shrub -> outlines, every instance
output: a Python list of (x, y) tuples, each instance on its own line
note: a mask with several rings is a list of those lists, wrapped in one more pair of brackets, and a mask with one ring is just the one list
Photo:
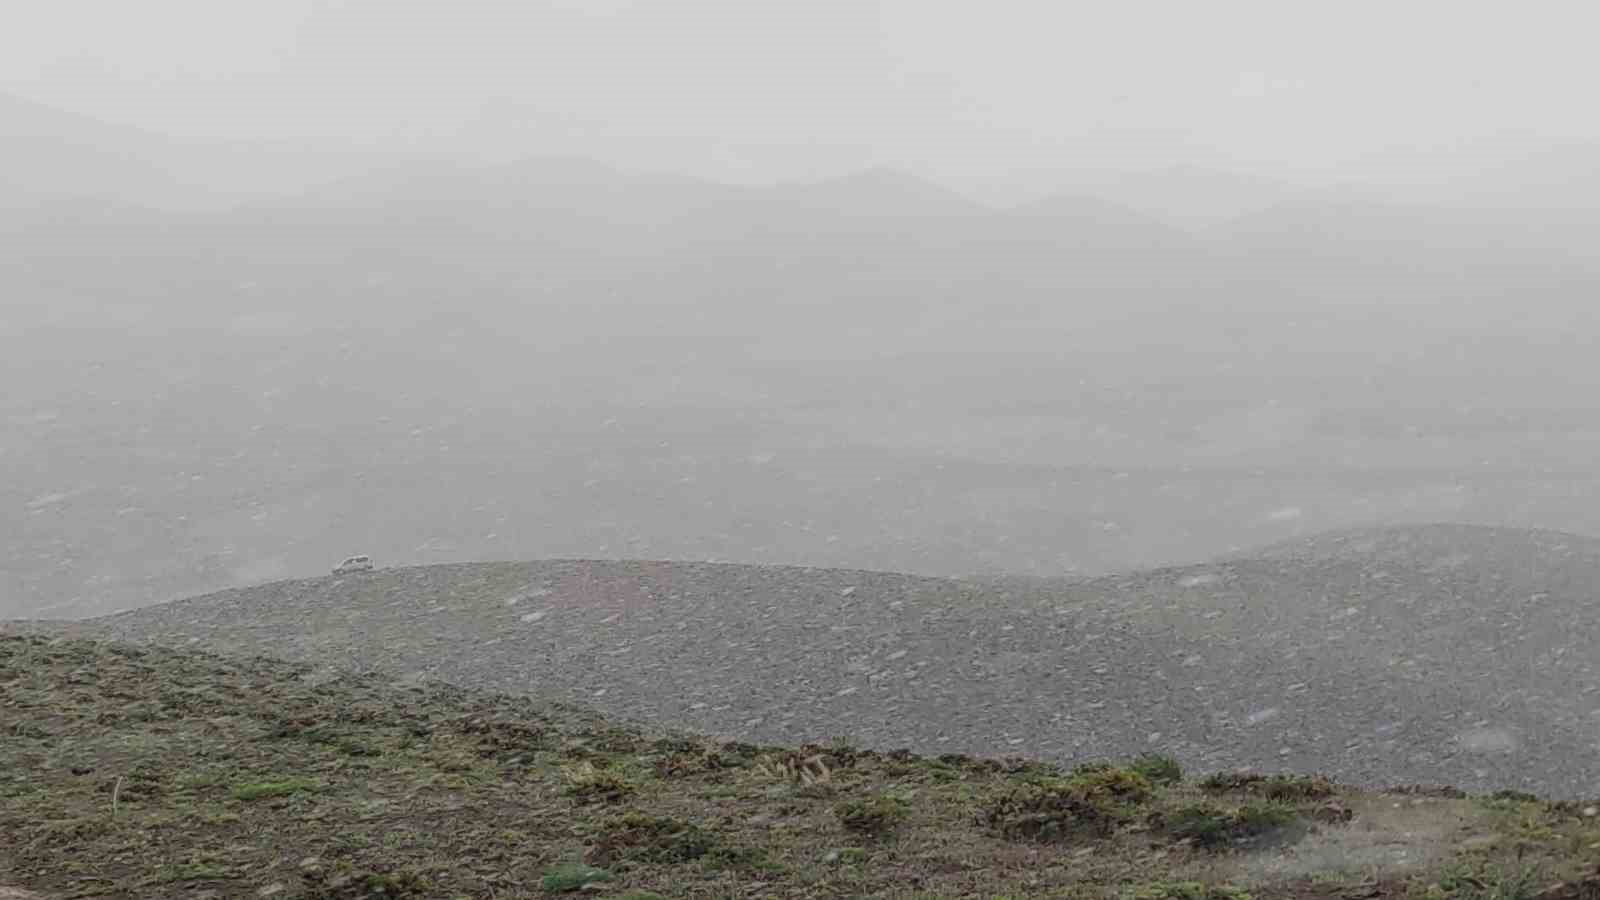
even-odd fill
[(1260, 795), (1270, 800), (1281, 802), (1294, 802), (1329, 798), (1336, 793), (1336, 786), (1323, 776), (1279, 775), (1268, 776), (1250, 772), (1224, 772), (1211, 775), (1201, 781), (1200, 786), (1202, 790), (1214, 794), (1240, 792)]
[(1075, 774), (1067, 780), (1081, 785), (1092, 792), (1106, 794), (1123, 803), (1138, 804), (1149, 800), (1154, 793), (1150, 778), (1130, 769), (1114, 767), (1104, 767)]
[(1268, 778), (1260, 787), (1260, 793), (1269, 800), (1280, 802), (1293, 802), (1331, 798), (1337, 791), (1332, 782), (1321, 776), (1292, 776), (1282, 775)]
[(866, 863), (870, 857), (868, 852), (864, 848), (854, 847), (845, 847), (827, 854), (823, 861), (843, 865), (860, 865)]
[(746, 763), (742, 758), (726, 756), (715, 750), (697, 750), (699, 751), (674, 753), (658, 761), (655, 766), (657, 776), (663, 778), (685, 777), (743, 767)]
[(585, 762), (575, 766), (567, 767), (563, 771), (567, 779), (567, 793), (581, 802), (618, 802), (635, 792), (637, 786), (615, 771), (598, 768), (591, 763)]
[(848, 738), (836, 737), (825, 748), (821, 748), (838, 768), (848, 768), (854, 766), (858, 761), (874, 759), (879, 755), (872, 751), (856, 747)]
[(563, 863), (546, 871), (541, 881), (541, 888), (547, 892), (556, 893), (582, 890), (588, 885), (612, 880), (613, 875), (606, 870), (579, 863)]
[(1070, 777), (1041, 779), (1017, 784), (996, 798), (984, 814), (985, 823), (1006, 837), (1053, 841), (1081, 829), (1101, 834), (1109, 833), (1132, 816), (1133, 808), (1153, 796), (1153, 789), (1148, 779), (1138, 773), (1115, 767), (1094, 767), (1080, 770)]
[(1130, 764), (1128, 768), (1154, 783), (1176, 783), (1182, 780), (1182, 767), (1176, 759), (1168, 755), (1151, 753), (1142, 755)]
[(1199, 786), (1204, 791), (1210, 793), (1224, 793), (1248, 790), (1252, 787), (1266, 780), (1266, 776), (1258, 773), (1234, 771), (1213, 773), (1202, 779)]
[(1159, 816), (1157, 823), (1164, 831), (1175, 839), (1192, 841), (1199, 847), (1216, 848), (1240, 839), (1270, 832), (1293, 822), (1297, 816), (1293, 808), (1277, 803), (1268, 802), (1248, 805), (1230, 810), (1208, 803), (1197, 803), (1183, 806)]
[(1192, 841), (1200, 847), (1216, 847), (1231, 840), (1231, 819), (1227, 811), (1213, 805), (1201, 803), (1183, 806), (1167, 814), (1161, 823), (1165, 831), (1175, 839)]
[(1288, 825), (1296, 820), (1297, 814), (1293, 807), (1277, 802), (1248, 804), (1234, 811), (1232, 815), (1236, 837), (1248, 837), (1266, 833)]
[(839, 804), (835, 809), (835, 813), (842, 826), (851, 831), (877, 837), (887, 835), (906, 818), (908, 813), (908, 804), (900, 798), (885, 794), (849, 801)]
[(802, 752), (798, 753), (774, 754), (763, 757), (754, 764), (754, 770), (763, 776), (806, 785), (812, 785), (832, 782), (832, 771), (827, 764), (826, 754)]
[(699, 859), (711, 851), (717, 844), (716, 836), (696, 825), (671, 818), (654, 816), (635, 811), (630, 811), (602, 823), (593, 831), (588, 859), (595, 864), (606, 865), (619, 860), (633, 860), (657, 864), (679, 864)]
[(458, 724), (460, 733), (477, 738), (475, 751), (479, 757), (503, 759), (521, 757), (536, 751), (550, 748), (552, 744), (544, 728), (536, 724), (507, 719), (481, 717), (476, 716)]
[(1426, 784), (1407, 784), (1391, 787), (1388, 792), (1394, 794), (1424, 797), (1450, 799), (1465, 799), (1468, 795), (1465, 791), (1453, 786)]
[(1009, 776), (1033, 778), (1062, 777), (1062, 769), (1058, 764), (1012, 756), (989, 762), (989, 768)]

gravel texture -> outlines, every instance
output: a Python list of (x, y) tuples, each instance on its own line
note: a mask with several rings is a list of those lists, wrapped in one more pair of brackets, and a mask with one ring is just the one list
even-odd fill
[(1325, 535), (1210, 564), (1090, 580), (1006, 579), (967, 582), (871, 572), (673, 562), (561, 561), (503, 562), (386, 569), (363, 575), (290, 581), (208, 595), (80, 623), (14, 625), (381, 670), (588, 704), (611, 714), (752, 741), (786, 743), (840, 737), (881, 749), (1026, 755), (1072, 761), (1160, 750), (1198, 771), (1238, 767), (1320, 773), (1364, 786), (1446, 782), (1473, 791), (1512, 788), (1559, 796), (1600, 796), (1600, 680), (1594, 649), (1599, 630), (1600, 541), (1567, 534), (1460, 526), (1419, 526)]

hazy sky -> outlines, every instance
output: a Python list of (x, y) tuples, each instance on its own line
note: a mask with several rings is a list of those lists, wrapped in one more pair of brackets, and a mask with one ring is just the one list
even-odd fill
[(1600, 56), (1591, 51), (1600, 8), (1591, 2), (1507, 2), (1500, 0), (1105, 0), (502, 0), (20, 0), (9, 5), (0, 43), (0, 88), (54, 105), (179, 134), (418, 145), (506, 156), (543, 152), (582, 153), (625, 162), (753, 177), (881, 163), (963, 175), (1191, 160), (1276, 172), (1323, 169), (1361, 156), (1489, 137), (1600, 137), (1588, 95), (1600, 80)]

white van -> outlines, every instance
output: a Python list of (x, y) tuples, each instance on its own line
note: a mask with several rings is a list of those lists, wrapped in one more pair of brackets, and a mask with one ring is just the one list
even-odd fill
[(366, 555), (351, 556), (333, 569), (333, 574), (338, 575), (372, 571), (374, 567), (371, 557)]

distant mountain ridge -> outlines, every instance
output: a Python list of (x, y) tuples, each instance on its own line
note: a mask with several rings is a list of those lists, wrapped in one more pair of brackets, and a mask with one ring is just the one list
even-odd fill
[[(927, 179), (883, 167), (814, 181), (745, 188), (681, 176), (619, 170), (590, 160), (551, 158), (496, 165), (178, 140), (0, 96), (0, 220), (22, 252), (40, 259), (46, 282), (83, 277), (83, 262), (135, 267), (137, 275), (108, 275), (117, 283), (202, 276), (266, 285), (291, 279), (290, 271), (349, 263), (397, 273), (418, 286), (448, 271), (472, 294), (527, 296), (575, 284), (629, 295), (646, 283), (662, 294), (829, 297), (848, 294), (898, 302), (871, 317), (893, 321), (935, 305), (950, 335), (999, 325), (1009, 341), (1117, 316), (1182, 317), (1195, 329), (1226, 315), (1236, 319), (1359, 299), (1365, 312), (1443, 304), (1462, 321), (1480, 324), (1478, 309), (1515, 289), (1532, 315), (1571, 319), (1578, 311), (1558, 297), (1600, 280), (1600, 267), (1587, 252), (1593, 230), (1571, 220), (1570, 209), (1600, 200), (1567, 202), (1562, 224), (1541, 230), (1523, 213), (1498, 222), (1453, 207), (1379, 204), (1359, 192), (1290, 190), (1263, 179), (1180, 167), (1003, 210), (985, 207)], [(1205, 211), (1206, 228), (1174, 228), (1157, 208), (1162, 194)], [(287, 281), (275, 292), (299, 296), (320, 288)], [(939, 295), (958, 295), (962, 307), (955, 317)]]
[(283, 195), (325, 184), (345, 174), (369, 168), (387, 155), (257, 142), (213, 141), (182, 139), (126, 125), (114, 124), (0, 92), (0, 192), (20, 190), (35, 204), (55, 198), (84, 199), (173, 211), (194, 212), (221, 209), (254, 198)]

